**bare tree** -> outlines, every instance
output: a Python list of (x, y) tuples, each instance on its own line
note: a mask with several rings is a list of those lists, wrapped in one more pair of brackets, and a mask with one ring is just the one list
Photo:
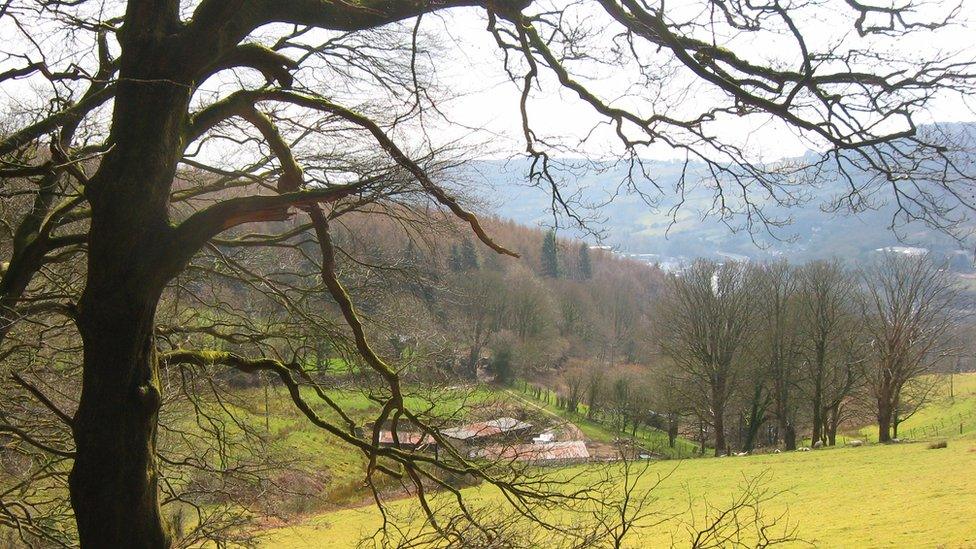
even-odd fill
[(651, 409), (658, 414), (663, 414), (665, 421), (669, 447), (675, 448), (682, 419), (689, 411), (689, 402), (685, 397), (687, 389), (681, 386), (682, 380), (680, 374), (671, 364), (665, 362), (654, 365), (649, 373), (650, 379), (649, 385)]
[(754, 289), (749, 284), (745, 266), (735, 263), (719, 264), (700, 260), (678, 276), (671, 278), (670, 290), (662, 299), (659, 320), (663, 327), (661, 343), (663, 351), (688, 378), (703, 391), (696, 403), (709, 420), (715, 432), (715, 456), (728, 452), (725, 423), (726, 405), (739, 384), (744, 354), (753, 329)]
[(832, 444), (836, 436), (836, 429), (842, 404), (853, 392), (862, 378), (860, 360), (857, 354), (861, 343), (861, 328), (856, 312), (857, 284), (855, 276), (837, 261), (815, 261), (803, 266), (798, 272), (799, 329), (802, 334), (804, 368), (803, 383), (808, 399), (812, 422), (812, 440)]
[(562, 378), (565, 392), (564, 395), (566, 410), (572, 412), (577, 412), (580, 405), (583, 401), (586, 384), (586, 375), (585, 371), (586, 365), (573, 365), (563, 373)]
[(948, 351), (949, 337), (959, 299), (957, 286), (952, 274), (925, 255), (914, 256), (886, 252), (880, 259), (860, 272), (865, 290), (861, 298), (862, 322), (870, 339), (866, 372), (866, 379), (876, 406), (880, 442), (889, 442), (892, 437), (891, 428), (904, 391), (918, 377), (931, 373), (938, 362)]
[(753, 267), (752, 275), (756, 278), (757, 314), (759, 334), (754, 340), (753, 354), (756, 358), (756, 371), (750, 379), (753, 385), (752, 396), (749, 407), (746, 439), (744, 448), (747, 452), (753, 448), (769, 407), (777, 423), (777, 436), (782, 438), (786, 449), (791, 450), (796, 448), (796, 414), (795, 389), (797, 381), (799, 350), (796, 295), (797, 291), (796, 270), (783, 260), (775, 263)]
[(597, 415), (601, 410), (607, 395), (607, 371), (605, 365), (597, 362), (592, 362), (589, 366), (586, 372), (586, 389), (587, 419), (595, 419)]
[(463, 329), (465, 333), (464, 340), (469, 343), (467, 356), (463, 358), (462, 375), (474, 379), (476, 375), (476, 367), (484, 349), (493, 335), (503, 328), (507, 307), (500, 290), (505, 284), (500, 274), (492, 272), (466, 273), (460, 284), (458, 300), (460, 318), (456, 322), (458, 327)]

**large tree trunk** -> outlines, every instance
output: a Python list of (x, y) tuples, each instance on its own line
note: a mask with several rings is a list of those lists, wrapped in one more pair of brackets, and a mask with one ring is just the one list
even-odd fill
[(132, 4), (126, 18), (125, 48), (113, 115), (113, 146), (84, 190), (92, 208), (86, 286), (78, 305), (77, 322), (84, 346), (82, 393), (73, 425), (77, 454), (69, 480), (70, 495), (83, 548), (166, 548), (171, 543), (159, 504), (155, 453), (157, 417), (161, 401), (153, 337), (154, 314), (163, 288), (196, 250), (178, 249), (168, 217), (170, 191), (183, 146), (183, 130), (192, 88), (178, 71), (183, 67), (167, 63), (165, 41), (177, 23), (178, 2), (167, 2), (169, 11)]
[(123, 547), (156, 548), (169, 547), (170, 541), (159, 506), (155, 455), (156, 423), (160, 400), (152, 332), (155, 297), (144, 299), (127, 295), (107, 296), (100, 292), (87, 290), (81, 302), (79, 325), (84, 343), (84, 369), (82, 395), (74, 421), (74, 432), (77, 454), (70, 476), (70, 493), (82, 546), (97, 548)]
[(840, 423), (840, 405), (838, 404), (831, 407), (828, 414), (828, 420), (826, 426), (826, 434), (828, 446), (836, 446), (836, 438)]
[(819, 379), (815, 384), (814, 392), (812, 400), (813, 407), (812, 414), (812, 425), (811, 444), (822, 441), (824, 426), (824, 417), (822, 401), (823, 401), (823, 391)]
[(743, 446), (743, 450), (750, 453), (754, 448), (760, 429), (766, 418), (765, 411), (767, 407), (768, 399), (767, 397), (763, 403), (762, 385), (757, 385), (754, 390), (753, 397), (751, 401), (749, 416), (747, 420), (745, 438)]
[(788, 422), (783, 435), (784, 445), (785, 450), (789, 451), (796, 450), (796, 431), (794, 426), (792, 422)]
[(715, 446), (714, 455), (717, 457), (727, 453), (726, 448), (727, 443), (726, 442), (724, 420), (724, 411), (716, 412), (713, 421), (715, 432)]
[(891, 440), (890, 430), (892, 413), (891, 408), (886, 400), (879, 399), (878, 408), (878, 416), (877, 416), (879, 428), (878, 440), (883, 443)]
[(795, 427), (783, 407), (777, 413), (777, 432), (778, 436), (782, 437), (782, 441), (785, 449), (789, 451), (796, 449), (796, 434)]
[(714, 429), (715, 453), (716, 457), (727, 453), (727, 445), (725, 427), (724, 421), (726, 400), (725, 396), (726, 382), (721, 376), (717, 376), (712, 380), (711, 393), (711, 411)]
[(901, 422), (900, 413), (900, 393), (896, 393), (892, 400), (891, 415), (892, 439), (898, 439), (898, 429)]
[(153, 334), (155, 310), (163, 288), (177, 268), (169, 243), (170, 229), (167, 220), (165, 202), (173, 167), (155, 166), (150, 160), (166, 140), (146, 130), (145, 134), (117, 146), (115, 156), (107, 157), (91, 183), (90, 200), (94, 212), (89, 237), (88, 269), (85, 289), (78, 305), (77, 323), (84, 347), (82, 393), (73, 424), (77, 455), (68, 481), (82, 547), (165, 548), (171, 544), (158, 502), (158, 475), (155, 455), (157, 418), (161, 400)]
[[(173, 250), (168, 247), (170, 231), (164, 208), (153, 208), (153, 177), (172, 179), (172, 171), (154, 170), (150, 162), (133, 163), (107, 157), (92, 183), (99, 192), (92, 195), (93, 218), (89, 239), (88, 271), (85, 290), (79, 302), (77, 322), (84, 346), (82, 394), (73, 424), (77, 455), (68, 481), (82, 547), (166, 548), (171, 544), (158, 502), (158, 475), (155, 456), (157, 419), (161, 401), (153, 335), (155, 310), (163, 288), (176, 269)], [(159, 138), (148, 132), (142, 139), (144, 152), (151, 153)], [(145, 191), (140, 196), (125, 186)], [(149, 189), (135, 184), (142, 181)], [(121, 145), (116, 150), (127, 152)]]
[(775, 406), (776, 425), (775, 436), (776, 440), (770, 441), (771, 444), (778, 444), (780, 438), (786, 442), (788, 424), (790, 423), (788, 409), (788, 394), (784, 388), (785, 384), (778, 380), (776, 386), (774, 406)]

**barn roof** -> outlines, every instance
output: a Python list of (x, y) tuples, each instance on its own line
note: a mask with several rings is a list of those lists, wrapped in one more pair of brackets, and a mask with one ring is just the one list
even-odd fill
[(481, 438), (491, 436), (502, 433), (523, 430), (531, 428), (531, 424), (509, 417), (503, 417), (487, 421), (473, 423), (459, 427), (444, 429), (441, 433), (445, 436), (459, 440), (467, 440)]
[(590, 457), (584, 441), (572, 441), (552, 442), (536, 444), (525, 444), (510, 446), (503, 446), (499, 445), (486, 447), (479, 455), (485, 457), (515, 461), (548, 462), (570, 460), (584, 460)]
[[(403, 432), (397, 431), (397, 439), (400, 445), (409, 446), (421, 446), (419, 445), (434, 443), (434, 439), (429, 435), (413, 432)], [(379, 444), (391, 445), (394, 444), (393, 432), (384, 430), (379, 433)]]

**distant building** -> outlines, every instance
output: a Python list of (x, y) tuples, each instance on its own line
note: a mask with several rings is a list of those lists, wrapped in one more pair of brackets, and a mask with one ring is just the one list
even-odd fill
[(732, 253), (728, 252), (716, 251), (715, 254), (722, 258), (735, 263), (748, 263), (751, 259), (745, 255)]
[(542, 465), (568, 464), (585, 462), (591, 457), (584, 441), (576, 441), (552, 442), (512, 445), (507, 446), (499, 445), (488, 446), (476, 452), (474, 456), (490, 459), (520, 462), (527, 462)]
[(431, 449), (436, 446), (436, 441), (429, 435), (421, 433), (411, 432), (403, 432), (397, 431), (395, 439), (392, 431), (384, 430), (379, 433), (379, 445), (382, 447), (392, 447), (411, 450), (420, 449)]
[(928, 253), (930, 251), (926, 248), (903, 246), (889, 246), (876, 249), (875, 252), (882, 253), (897, 253), (915, 257), (916, 256), (922, 256)]
[(441, 434), (448, 438), (470, 444), (484, 441), (503, 436), (522, 436), (532, 428), (531, 424), (509, 417), (503, 417), (487, 421), (473, 423), (457, 427), (442, 430)]
[(548, 431), (532, 438), (532, 442), (536, 444), (547, 443), (553, 442), (555, 438), (555, 434)]

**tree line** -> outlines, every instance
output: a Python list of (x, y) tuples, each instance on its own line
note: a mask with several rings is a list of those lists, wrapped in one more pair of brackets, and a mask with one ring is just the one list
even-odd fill
[[(344, 279), (369, 316), (369, 325), (378, 338), (377, 350), (394, 361), (409, 356), (419, 367), (407, 374), (426, 375), (432, 365), (438, 373), (470, 381), (491, 379), (506, 385), (517, 377), (545, 378), (581, 362), (646, 363), (649, 350), (645, 336), (650, 327), (650, 304), (663, 287), (664, 276), (660, 271), (575, 240), (559, 238), (555, 231), (535, 229), (488, 217), (483, 223), (520, 255), (520, 259), (502, 258), (446, 226), (441, 239), (425, 243), (397, 235), (394, 225), (373, 222), (370, 236), (351, 237), (361, 229), (355, 225), (337, 232), (338, 241), (351, 254), (359, 256), (368, 249), (374, 264), (397, 264), (402, 283), (379, 290), (367, 280), (373, 275), (371, 269), (347, 263)], [(358, 361), (356, 354), (325, 346), (324, 353), (339, 353), (354, 364)]]
[(643, 422), (667, 429), (673, 446), (681, 421), (686, 436), (700, 440), (702, 452), (708, 443), (717, 455), (779, 445), (788, 450), (796, 449), (799, 439), (808, 437), (816, 445), (836, 445), (839, 428), (846, 422), (877, 422), (881, 443), (899, 438), (898, 427), (932, 397), (940, 378), (932, 374), (955, 367), (959, 342), (957, 334), (967, 309), (954, 274), (929, 257), (884, 253), (868, 264), (853, 268), (835, 260), (792, 265), (785, 261), (757, 264), (700, 260), (666, 279), (665, 289), (653, 305), (652, 331), (647, 334), (656, 353), (645, 367), (607, 372), (606, 364), (564, 372), (560, 380), (561, 403), (572, 411), (585, 401), (590, 415), (602, 410), (626, 424)]

